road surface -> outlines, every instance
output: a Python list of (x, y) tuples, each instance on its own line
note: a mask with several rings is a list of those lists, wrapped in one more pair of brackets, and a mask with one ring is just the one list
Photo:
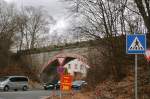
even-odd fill
[(39, 90), (35, 90), (37, 91), (18, 91), (14, 92), (16, 91), (4, 92), (0, 91), (0, 99), (44, 99), (45, 96), (49, 96), (51, 92), (52, 91)]

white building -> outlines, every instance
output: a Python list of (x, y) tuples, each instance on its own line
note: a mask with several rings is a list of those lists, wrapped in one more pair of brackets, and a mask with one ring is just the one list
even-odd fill
[(80, 73), (82, 77), (86, 77), (88, 68), (89, 68), (89, 66), (82, 62), (77, 59), (75, 59), (67, 63), (64, 67), (67, 68), (68, 71), (71, 75), (76, 76), (76, 74)]

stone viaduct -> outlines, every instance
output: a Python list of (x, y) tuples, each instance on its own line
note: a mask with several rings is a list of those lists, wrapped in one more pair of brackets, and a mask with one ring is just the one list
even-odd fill
[(64, 65), (70, 61), (74, 59), (77, 59), (83, 62), (88, 65), (89, 64), (88, 61), (88, 42), (82, 42), (79, 44), (75, 44), (77, 43), (72, 44), (65, 46), (67, 45), (61, 46), (49, 47), (38, 49), (27, 50), (23, 50), (18, 52), (17, 53), (24, 57), (31, 57), (29, 58), (28, 59), (29, 62), (30, 60), (31, 66), (35, 66), (39, 68), (41, 74), (42, 73), (50, 71), (48, 70), (53, 70), (54, 65), (55, 67), (60, 65), (58, 61), (58, 58), (61, 57), (65, 58), (64, 62), (63, 66)]

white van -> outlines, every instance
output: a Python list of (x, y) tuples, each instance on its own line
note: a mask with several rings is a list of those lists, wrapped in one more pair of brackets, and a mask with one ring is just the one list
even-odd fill
[(28, 78), (24, 76), (3, 76), (5, 77), (0, 77), (0, 89), (5, 91), (9, 91), (10, 89), (15, 90), (22, 89), (24, 91), (28, 90)]

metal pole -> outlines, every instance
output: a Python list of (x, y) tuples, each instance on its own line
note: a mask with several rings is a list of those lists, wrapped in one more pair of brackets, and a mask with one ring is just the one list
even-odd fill
[(73, 91), (71, 92), (72, 98), (73, 99), (73, 93), (74, 95)]
[(62, 99), (62, 91), (60, 89), (60, 99)]
[(138, 78), (137, 73), (138, 70), (137, 65), (138, 65), (137, 62), (137, 54), (135, 54), (135, 99), (138, 99), (138, 87), (137, 89), (138, 85), (138, 79), (137, 76)]

